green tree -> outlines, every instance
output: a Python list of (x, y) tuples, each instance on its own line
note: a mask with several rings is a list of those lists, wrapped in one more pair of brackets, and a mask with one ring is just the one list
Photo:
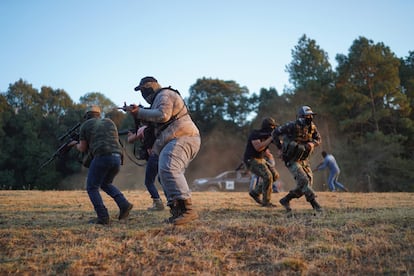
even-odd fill
[(367, 132), (376, 131), (382, 131), (385, 133), (397, 133), (396, 124), (401, 117), (405, 117), (410, 111), (410, 107), (406, 95), (401, 92), (399, 76), (399, 59), (382, 43), (373, 44), (374, 42), (363, 37), (359, 37), (352, 45), (348, 56), (341, 55), (337, 55), (338, 67), (338, 79), (336, 85), (339, 96), (336, 100), (340, 110), (339, 115), (343, 123), (344, 130), (350, 130), (353, 132), (357, 132), (361, 135)]
[(5, 94), (0, 94), (0, 189), (9, 189), (15, 186), (14, 169), (10, 166), (8, 166), (9, 159), (12, 155), (13, 149), (10, 144), (11, 141), (8, 137), (8, 132), (7, 125), (11, 120), (13, 118), (14, 114), (13, 108), (8, 104)]
[(224, 123), (228, 126), (242, 126), (247, 124), (247, 115), (250, 113), (251, 109), (248, 96), (249, 90), (245, 87), (240, 87), (235, 81), (226, 81), (215, 79), (202, 78), (197, 80), (195, 84), (191, 86), (189, 93), (189, 97), (187, 100), (189, 109), (191, 112), (192, 117), (203, 133), (209, 132), (216, 126)]
[(74, 106), (74, 103), (68, 94), (64, 90), (60, 89), (55, 90), (50, 87), (42, 86), (40, 93), (40, 102), (43, 116), (50, 116), (54, 115), (58, 118), (65, 116), (68, 110)]
[(7, 101), (12, 108), (17, 112), (20, 110), (29, 109), (38, 109), (33, 112), (40, 112), (39, 106), (37, 104), (39, 101), (39, 94), (37, 90), (32, 87), (32, 85), (21, 79), (15, 83), (9, 86), (8, 92), (6, 93), (6, 97)]
[(269, 116), (275, 118), (276, 122), (280, 124), (288, 120), (292, 120), (292, 109), (286, 93), (280, 96), (275, 88), (270, 88), (268, 89), (262, 88), (259, 95), (253, 94), (250, 99), (251, 105), (253, 109), (257, 113), (256, 117), (252, 120), (252, 125), (260, 126), (263, 119), (264, 118)]
[[(413, 107), (414, 105), (414, 51), (410, 51), (408, 56), (404, 59), (401, 59), (401, 64), (399, 72), (400, 72), (399, 76), (400, 76), (402, 91), (407, 97), (409, 102), (409, 106)], [(411, 108), (411, 112), (410, 116), (411, 120), (414, 120), (414, 108)]]
[(80, 165), (75, 159), (68, 159), (63, 162), (53, 162), (50, 166), (56, 165), (56, 170), (46, 169), (39, 171), (40, 164), (50, 158), (53, 153), (63, 142), (58, 139), (68, 129), (80, 122), (85, 110), (78, 105), (74, 105), (72, 101), (63, 90), (54, 90), (49, 87), (42, 87), (40, 93), (26, 82), (20, 80), (10, 85), (8, 90), (1, 98), (1, 109), (4, 110), (1, 117), (2, 125), (0, 133), (5, 135), (0, 135), (2, 148), (1, 154), (4, 161), (0, 162), (0, 179), (6, 183), (3, 188), (20, 189), (56, 189), (61, 179), (75, 171), (79, 171)]
[(290, 64), (286, 66), (286, 70), (289, 74), (289, 80), (293, 87), (291, 91), (293, 94), (290, 101), (297, 106), (305, 105), (315, 106), (319, 106), (324, 103), (334, 83), (334, 73), (328, 58), (328, 54), (317, 44), (315, 40), (308, 38), (305, 34), (299, 39), (298, 43), (292, 51), (292, 60)]
[[(397, 172), (395, 164), (402, 165), (398, 170), (408, 172), (412, 170), (412, 162), (407, 157), (401, 147), (404, 148), (409, 138), (410, 123), (407, 118), (411, 110), (405, 95), (400, 86), (399, 71), (400, 61), (383, 43), (376, 43), (361, 36), (351, 46), (348, 56), (337, 55), (338, 67), (336, 87), (337, 96), (333, 104), (337, 110), (335, 118), (340, 126), (343, 133), (347, 138), (348, 145), (350, 152), (349, 158), (353, 160), (353, 166), (352, 171), (356, 172), (355, 177), (368, 185), (364, 190), (373, 191), (377, 190), (386, 191), (407, 189), (407, 182), (400, 179), (395, 183), (391, 183), (389, 172)], [(408, 181), (412, 181), (412, 174)], [(410, 177), (406, 173), (404, 177)], [(367, 176), (370, 181), (366, 182)], [(395, 179), (400, 178), (394, 175)]]
[(311, 83), (316, 83), (320, 86), (332, 85), (334, 75), (329, 60), (327, 52), (322, 50), (315, 40), (308, 38), (305, 34), (299, 39), (298, 43), (292, 51), (292, 60), (290, 64), (286, 66), (286, 70), (289, 74), (289, 80), (295, 89), (308, 87)]
[(414, 51), (410, 51), (408, 57), (401, 59), (400, 74), (401, 86), (402, 92), (407, 96), (409, 105), (411, 108), (410, 116), (406, 118), (402, 118), (401, 122), (405, 127), (408, 139), (406, 143), (404, 155), (409, 159), (414, 160), (414, 98)]
[(117, 108), (117, 105), (116, 105), (108, 98), (103, 94), (98, 92), (90, 92), (81, 97), (80, 98), (79, 103), (85, 107), (91, 105), (97, 105), (101, 108), (103, 116), (104, 115), (112, 111)]

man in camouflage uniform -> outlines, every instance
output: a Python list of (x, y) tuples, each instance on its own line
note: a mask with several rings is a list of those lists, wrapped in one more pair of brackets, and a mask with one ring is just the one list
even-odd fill
[(114, 199), (120, 210), (118, 218), (120, 220), (127, 218), (133, 206), (125, 197), (121, 191), (112, 183), (116, 175), (119, 173), (122, 160), (122, 149), (119, 140), (117, 128), (113, 121), (108, 118), (101, 119), (101, 110), (97, 105), (88, 107), (84, 117), (85, 121), (80, 127), (79, 141), (73, 141), (68, 145), (75, 146), (81, 152), (87, 152), (93, 156), (93, 158), (89, 166), (86, 188), (90, 199), (93, 205), (97, 215), (97, 219), (91, 221), (91, 223), (102, 224), (109, 224), (110, 220), (109, 215), (99, 191), (101, 189)]
[(309, 157), (315, 147), (321, 145), (321, 138), (316, 126), (313, 122), (313, 116), (316, 115), (309, 106), (303, 106), (299, 108), (296, 121), (292, 121), (278, 127), (273, 131), (272, 135), (274, 140), (281, 138), (283, 142), (282, 147), (282, 156), (286, 166), (292, 174), (296, 182), (296, 187), (288, 193), (285, 197), (280, 200), (281, 205), (284, 206), (287, 212), (291, 212), (290, 204), (290, 200), (294, 198), (299, 198), (305, 195), (306, 200), (310, 203), (314, 210), (318, 211), (322, 210), (316, 199), (316, 195), (312, 189), (313, 176), (309, 161)]
[[(255, 201), (265, 207), (275, 207), (271, 202), (272, 186), (273, 182), (279, 178), (279, 174), (274, 167), (267, 162), (265, 158), (269, 146), (273, 141), (271, 133), (276, 126), (276, 122), (273, 118), (269, 117), (263, 120), (262, 123), (261, 129), (252, 131), (248, 138), (244, 155), (244, 162), (249, 170), (254, 174), (262, 179), (263, 183), (257, 185), (248, 193)], [(263, 197), (262, 201), (259, 197), (261, 193)]]

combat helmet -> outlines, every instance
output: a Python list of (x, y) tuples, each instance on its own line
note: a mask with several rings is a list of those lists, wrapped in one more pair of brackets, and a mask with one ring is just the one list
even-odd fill
[(317, 115), (317, 113), (314, 113), (310, 107), (308, 106), (301, 106), (298, 111), (297, 116), (299, 118), (304, 117), (308, 115)]

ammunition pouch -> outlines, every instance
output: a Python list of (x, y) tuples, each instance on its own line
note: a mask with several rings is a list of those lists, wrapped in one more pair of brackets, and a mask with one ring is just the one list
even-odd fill
[(305, 150), (303, 154), (304, 155), (302, 155), (300, 160), (304, 160), (308, 158), (311, 153), (311, 148), (307, 146), (305, 146)]
[(148, 160), (149, 156), (148, 150), (144, 147), (142, 141), (138, 141), (140, 142), (135, 143), (134, 148), (134, 153), (135, 157), (139, 160)]
[(302, 160), (306, 159), (309, 155), (309, 151), (307, 154), (306, 151), (307, 151), (305, 145), (301, 144), (299, 144), (295, 141), (291, 141), (284, 150), (283, 155), (283, 157), (286, 162), (289, 161), (295, 161)]

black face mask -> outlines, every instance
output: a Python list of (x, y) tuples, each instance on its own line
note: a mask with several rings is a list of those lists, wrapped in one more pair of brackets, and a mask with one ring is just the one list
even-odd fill
[(152, 88), (142, 88), (141, 90), (143, 98), (150, 104), (152, 103), (152, 98), (151, 96), (153, 95), (154, 91)]
[(309, 118), (305, 118), (305, 121), (306, 125), (311, 125), (313, 118), (311, 117)]
[(311, 118), (305, 118), (301, 117), (303, 118), (299, 118), (300, 123), (303, 125), (311, 125), (313, 119)]

